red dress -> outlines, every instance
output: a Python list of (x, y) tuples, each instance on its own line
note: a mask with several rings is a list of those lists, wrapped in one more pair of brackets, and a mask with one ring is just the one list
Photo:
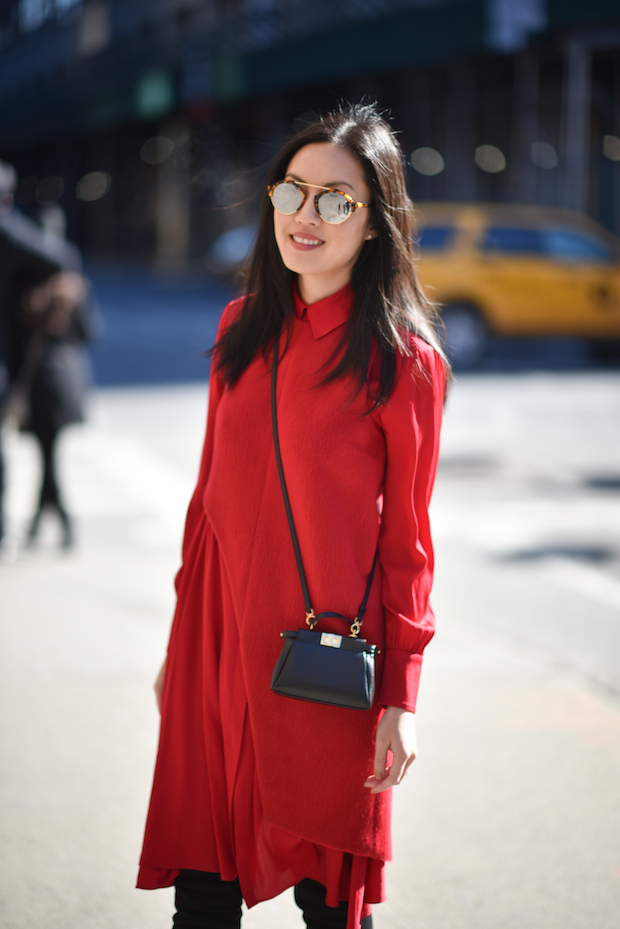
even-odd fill
[[(332, 362), (351, 308), (351, 291), (346, 288), (308, 307), (296, 295), (290, 340), (278, 367), (278, 419), (282, 459), (314, 611), (331, 610), (353, 618), (361, 600), (378, 541), (380, 570), (375, 572), (362, 635), (379, 647), (376, 706), (363, 712), (286, 699), (269, 691), (270, 676), (281, 647), (280, 630), (304, 625), (304, 605), (276, 468), (270, 413), (270, 362), (259, 355), (232, 389), (225, 389), (220, 377), (212, 372), (207, 430), (198, 483), (188, 511), (181, 569), (176, 579), (177, 605), (169, 645), (158, 754), (138, 882), (141, 888), (170, 886), (182, 868), (218, 872), (228, 881), (238, 876), (247, 906), (272, 897), (306, 877), (326, 885), (328, 905), (350, 900), (348, 929), (353, 929), (384, 895), (384, 862), (390, 858), (390, 791), (372, 795), (362, 784), (373, 770), (374, 734), (385, 705), (414, 709), (422, 655), (435, 626), (429, 600), (434, 562), (427, 513), (436, 468), (445, 383), (442, 360), (425, 342), (412, 337), (412, 355), (399, 358), (395, 390), (387, 404), (369, 414), (376, 364), (371, 366), (369, 390), (358, 392), (347, 378), (318, 386)], [(241, 305), (234, 301), (224, 312), (219, 330), (231, 322)], [(324, 631), (349, 632), (343, 621), (326, 621)]]

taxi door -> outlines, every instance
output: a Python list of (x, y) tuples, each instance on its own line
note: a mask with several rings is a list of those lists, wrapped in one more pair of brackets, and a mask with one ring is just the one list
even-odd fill
[(483, 231), (477, 244), (476, 276), (479, 289), (492, 329), (501, 335), (542, 335), (554, 330), (570, 297), (571, 283), (548, 258), (541, 230), (531, 227), (495, 225)]
[(490, 289), (490, 306), (495, 314), (494, 327), (498, 332), (517, 335), (573, 335), (585, 337), (620, 334), (620, 269), (608, 244), (581, 230), (495, 226), (485, 230), (479, 245), (481, 283)]
[(550, 320), (554, 324), (554, 330), (564, 334), (588, 337), (620, 335), (620, 266), (614, 253), (608, 243), (588, 232), (554, 228), (543, 229), (546, 252), (555, 268), (559, 279), (563, 280), (566, 297), (561, 307), (549, 307)]

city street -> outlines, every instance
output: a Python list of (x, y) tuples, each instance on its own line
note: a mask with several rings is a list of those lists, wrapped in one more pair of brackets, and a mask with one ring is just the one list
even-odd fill
[[(172, 929), (174, 887), (145, 892), (136, 885), (161, 723), (154, 688), (168, 646), (187, 510), (198, 476), (209, 400), (209, 375), (222, 313), (236, 296), (242, 317), (223, 349), (273, 331), (273, 321), (305, 328), (304, 338), (287, 340), (283, 408), (330, 340), (364, 377), (364, 345), (395, 353), (410, 329), (443, 346), (456, 368), (446, 403), (431, 513), (436, 634), (426, 650), (415, 717), (417, 756), (393, 794), (392, 860), (386, 863), (387, 899), (374, 907), (372, 929), (620, 929), (620, 3), (616, 0), (344, 0), (325, 4), (284, 0), (7, 0), (0, 19), (0, 929)], [(322, 751), (325, 779), (288, 763), (300, 756), (274, 701), (260, 717), (278, 749), (255, 785), (267, 810), (320, 806), (335, 844), (362, 829), (345, 801), (332, 817), (336, 788), (364, 757), (351, 709), (336, 752)], [(359, 497), (374, 445), (341, 409), (321, 420), (311, 393), (277, 412), (301, 437), (294, 447), (312, 463), (304, 518), (328, 498), (337, 514)], [(206, 780), (200, 706), (187, 707), (192, 758), (174, 759), (168, 780), (191, 813), (174, 816), (174, 789), (169, 798), (167, 869), (207, 865), (178, 859), (187, 819), (202, 833), (199, 784), (232, 767), (209, 736)], [(247, 423), (260, 407), (249, 380), (220, 407), (239, 410), (229, 488), (247, 480), (249, 509), (272, 513)], [(394, 509), (382, 529), (409, 547), (407, 501), (393, 498), (412, 440), (405, 427), (388, 452), (384, 489)], [(275, 898), (243, 910), (242, 929), (308, 929), (290, 888)], [(271, 558), (282, 539), (245, 538), (245, 517), (226, 523), (249, 560), (247, 603), (260, 601), (261, 556)], [(325, 433), (336, 439), (348, 432), (353, 443), (337, 467), (348, 492), (334, 494), (318, 463)], [(387, 568), (385, 550), (373, 579), (400, 593), (402, 550)], [(259, 894), (273, 868), (261, 853), (245, 856)], [(331, 534), (323, 530), (319, 563), (340, 564)], [(242, 873), (237, 815), (231, 826), (232, 860)], [(217, 481), (222, 512), (240, 501)], [(298, 736), (307, 735), (310, 705), (300, 702)], [(292, 282), (309, 307), (295, 319)], [(296, 880), (294, 854), (278, 872)], [(394, 424), (397, 400), (380, 421)], [(210, 676), (226, 690), (221, 666)], [(418, 470), (429, 469), (422, 442)]]
[[(620, 436), (620, 379), (614, 373), (530, 373), (509, 375), (483, 374), (459, 378), (450, 399), (433, 513), (437, 553), (436, 608), (440, 632), (428, 651), (419, 707), (420, 756), (395, 798), (395, 861), (389, 869), (390, 900), (376, 909), (376, 929), (526, 927), (530, 929), (617, 929), (620, 910)], [(79, 544), (74, 553), (59, 553), (52, 524), (37, 548), (15, 550), (0, 567), (1, 611), (0, 676), (2, 681), (0, 842), (4, 861), (0, 908), (5, 929), (162, 929), (170, 925), (171, 891), (145, 892), (133, 889), (157, 735), (157, 716), (150, 686), (165, 648), (184, 512), (195, 475), (206, 406), (205, 384), (103, 389), (94, 395), (91, 422), (66, 434), (61, 459), (71, 505), (78, 518)], [(10, 519), (19, 538), (31, 508), (37, 465), (29, 437), (9, 434)], [(252, 929), (303, 925), (289, 893), (250, 912), (244, 924)]]
[[(616, 370), (589, 370), (583, 344), (573, 341), (497, 341), (480, 374), (459, 376), (448, 403), (433, 514), (437, 559), (435, 601), (439, 631), (427, 654), (418, 715), (420, 756), (395, 798), (395, 860), (389, 870), (389, 901), (375, 910), (376, 929), (525, 927), (532, 929), (617, 929), (620, 900), (620, 378)], [(37, 548), (21, 544), (35, 495), (38, 463), (31, 438), (7, 432), (9, 476), (8, 508), (12, 539), (0, 564), (0, 787), (2, 795), (0, 839), (5, 865), (0, 897), (2, 929), (164, 929), (169, 926), (173, 892), (133, 890), (159, 725), (151, 686), (166, 646), (185, 510), (196, 474), (207, 404), (205, 351), (212, 343), (221, 307), (230, 291), (196, 280), (163, 279), (136, 272), (92, 269), (105, 335), (93, 350), (97, 383), (88, 424), (67, 431), (59, 451), (68, 500), (78, 520), (78, 547), (68, 554), (57, 550), (57, 526), (47, 523)], [(303, 926), (290, 892), (247, 913), (245, 929)]]

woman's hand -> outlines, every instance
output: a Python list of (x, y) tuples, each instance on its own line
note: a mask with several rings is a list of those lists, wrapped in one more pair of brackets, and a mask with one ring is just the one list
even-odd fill
[[(412, 712), (396, 707), (387, 707), (377, 729), (374, 765), (374, 774), (365, 781), (364, 786), (370, 789), (372, 793), (378, 793), (400, 783), (417, 755), (417, 745), (415, 727), (415, 717)], [(391, 767), (387, 767), (387, 755), (389, 749), (393, 755)]]
[(156, 697), (158, 709), (161, 715), (161, 704), (166, 672), (166, 667), (167, 659), (165, 659), (161, 667), (154, 685), (154, 689)]

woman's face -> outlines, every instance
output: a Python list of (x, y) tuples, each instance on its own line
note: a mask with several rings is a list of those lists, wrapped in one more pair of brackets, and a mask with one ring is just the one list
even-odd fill
[(298, 275), (298, 290), (303, 300), (312, 303), (336, 292), (350, 280), (352, 269), (367, 237), (374, 236), (369, 220), (370, 209), (358, 208), (342, 224), (331, 224), (324, 221), (316, 211), (314, 199), (323, 187), (333, 187), (351, 195), (356, 202), (369, 203), (370, 191), (359, 163), (347, 150), (333, 143), (311, 143), (298, 151), (289, 164), (285, 178), (312, 186), (302, 188), (306, 193), (305, 201), (298, 212), (286, 216), (274, 209), (274, 228), (276, 240), (284, 265)]

